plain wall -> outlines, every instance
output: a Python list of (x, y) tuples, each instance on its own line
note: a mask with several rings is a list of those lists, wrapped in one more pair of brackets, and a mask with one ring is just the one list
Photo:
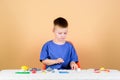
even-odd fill
[(0, 69), (14, 69), (19, 68), (23, 65), (26, 65), (30, 67), (34, 67), (41, 68), (41, 64), (39, 61), (40, 50), (45, 42), (50, 40), (54, 38), (54, 36), (52, 32), (53, 24), (53, 20), (58, 17), (63, 17), (67, 19), (69, 23), (69, 32), (67, 38), (67, 40), (71, 41), (74, 45), (78, 54), (82, 69), (93, 68), (98, 68), (103, 67), (111, 69), (118, 69), (120, 70), (120, 20), (120, 0), (0, 0)]

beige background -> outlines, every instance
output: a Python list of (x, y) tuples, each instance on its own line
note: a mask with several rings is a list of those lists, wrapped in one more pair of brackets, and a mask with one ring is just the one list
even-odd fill
[(118, 69), (120, 70), (120, 20), (120, 0), (0, 0), (0, 69), (12, 69), (19, 68), (23, 65), (26, 65), (30, 67), (36, 67), (41, 68), (41, 64), (39, 61), (39, 54), (42, 46), (46, 41), (50, 40), (54, 37), (52, 31), (53, 26), (52, 21), (56, 18), (60, 16), (64, 17), (65, 18), (69, 21), (69, 33), (67, 39), (68, 40), (72, 41), (74, 45), (79, 56), (80, 62), (81, 62), (81, 66), (83, 69), (90, 68), (99, 68), (103, 66), (103, 67), (113, 69)]

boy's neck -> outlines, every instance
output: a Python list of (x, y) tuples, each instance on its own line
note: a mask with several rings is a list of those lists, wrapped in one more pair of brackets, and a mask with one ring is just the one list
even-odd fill
[(53, 38), (53, 42), (57, 44), (60, 44), (61, 45), (65, 43), (65, 39), (64, 41), (60, 41), (55, 38), (54, 40)]

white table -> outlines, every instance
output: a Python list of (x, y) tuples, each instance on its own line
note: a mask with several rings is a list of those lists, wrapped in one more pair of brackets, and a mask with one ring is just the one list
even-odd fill
[(103, 71), (99, 73), (94, 73), (94, 70), (92, 69), (89, 69), (85, 70), (78, 71), (68, 70), (64, 70), (70, 73), (59, 73), (59, 71), (55, 71), (54, 73), (50, 72), (44, 73), (41, 71), (37, 71), (34, 75), (33, 73), (27, 74), (16, 74), (14, 73), (22, 70), (4, 70), (0, 71), (0, 80), (120, 80), (120, 71), (116, 70), (110, 70), (110, 72), (105, 72)]

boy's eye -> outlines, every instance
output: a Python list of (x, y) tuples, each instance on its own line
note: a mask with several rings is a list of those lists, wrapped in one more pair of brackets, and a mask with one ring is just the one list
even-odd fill
[(58, 33), (59, 34), (68, 34), (66, 33), (60, 33), (62, 32)]
[(59, 33), (57, 34), (61, 34), (63, 33)]
[(68, 33), (63, 33), (66, 34)]

